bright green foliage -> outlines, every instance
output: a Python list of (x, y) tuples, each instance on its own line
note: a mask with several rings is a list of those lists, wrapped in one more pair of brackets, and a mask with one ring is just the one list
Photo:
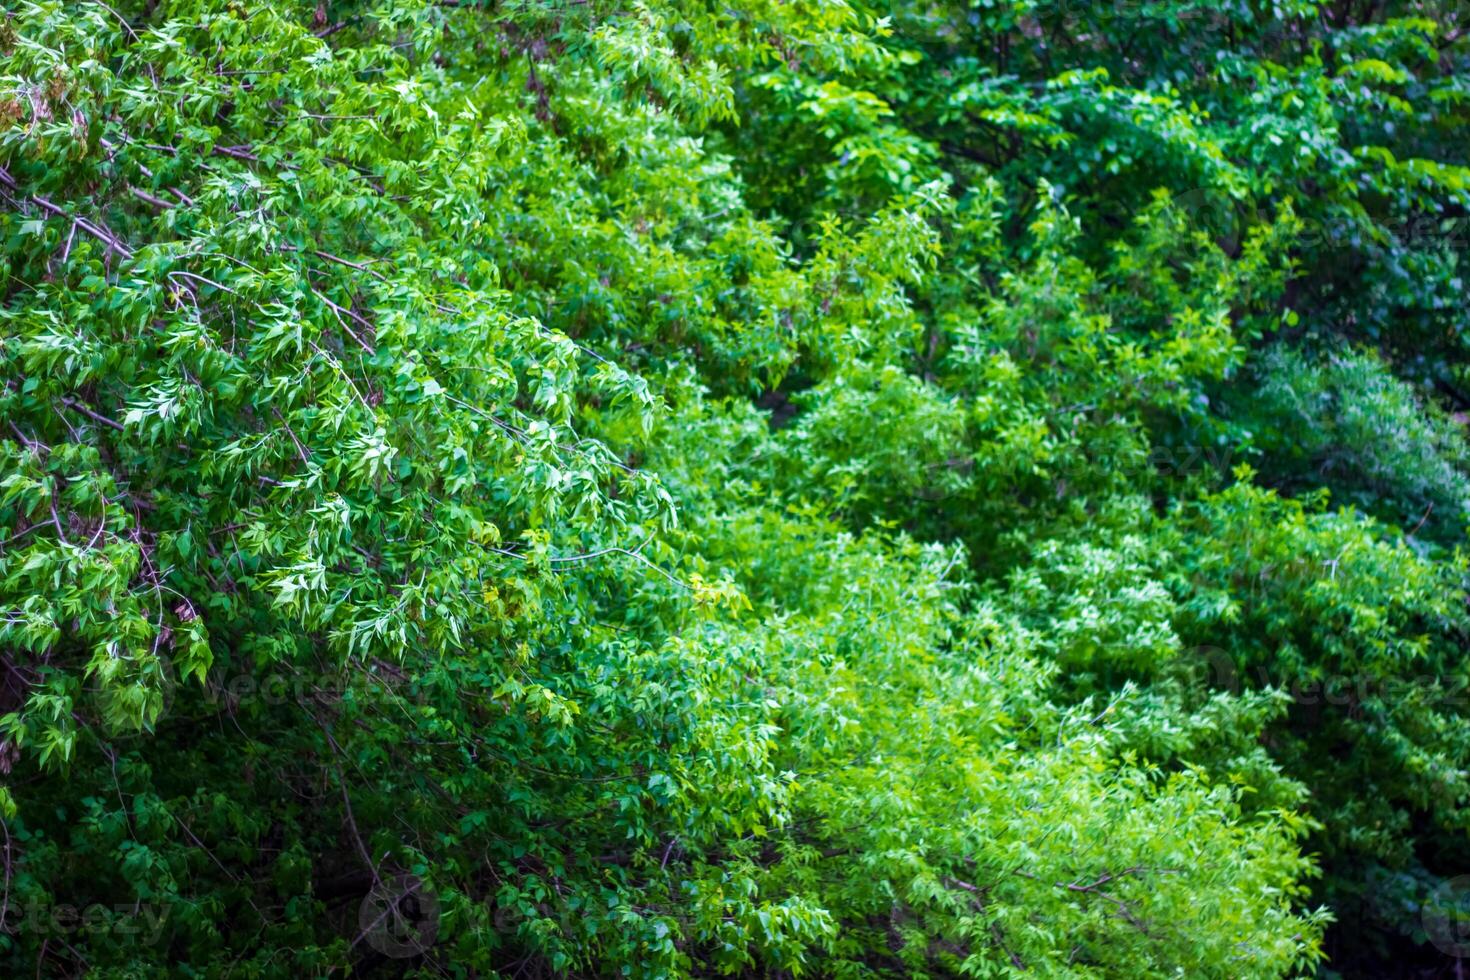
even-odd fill
[[(1465, 221), (1470, 209), (1470, 10), (1447, 3), (1189, 2), (788, 3), (157, 0), (22, 0), (0, 20), (0, 479), (0, 965), (6, 975), (165, 976), (1371, 976), (1444, 966), (1419, 916), (1441, 880), (1470, 872), (1470, 671), (1463, 540), (1469, 503)], [(435, 896), (427, 933), (385, 925), (371, 903), (408, 875)], [(66, 906), (95, 920), (74, 930), (53, 915)]]

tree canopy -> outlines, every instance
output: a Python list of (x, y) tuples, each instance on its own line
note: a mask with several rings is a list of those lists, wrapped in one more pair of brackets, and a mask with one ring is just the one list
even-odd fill
[(739, 0), (12, 0), (0, 24), (0, 970), (14, 976), (1449, 977), (1470, 933), (1470, 729), (1466, 533), (1470, 525), (1470, 7), (1461, 0)]

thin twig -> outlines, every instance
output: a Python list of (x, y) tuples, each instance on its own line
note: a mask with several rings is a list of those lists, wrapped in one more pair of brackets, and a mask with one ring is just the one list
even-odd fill
[(306, 250), (290, 245), (282, 245), (278, 247), (280, 251), (289, 252), (302, 252), (307, 251), (320, 258), (370, 274), (380, 281), (387, 282), (387, 277), (366, 265), (361, 263), (351, 261), (336, 255), (317, 249)]
[(348, 316), (368, 330), (375, 330), (373, 324), (354, 311), (337, 304), (313, 287), (309, 287), (312, 293), (329, 306), (334, 312), (338, 314), (339, 322), (351, 337), (369, 354), (375, 354), (374, 348), (343, 322), (341, 320), (342, 315)]

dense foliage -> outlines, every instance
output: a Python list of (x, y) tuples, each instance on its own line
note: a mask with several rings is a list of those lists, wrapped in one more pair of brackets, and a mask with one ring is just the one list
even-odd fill
[(1463, 541), (1469, 519), (1470, 8), (1450, 0), (972, 0), (964, 2), (597, 0), (13, 0), (0, 21), (0, 968), (12, 976), (1449, 976), (1469, 947), (1446, 942), (1445, 883), (1470, 872), (1470, 625)]

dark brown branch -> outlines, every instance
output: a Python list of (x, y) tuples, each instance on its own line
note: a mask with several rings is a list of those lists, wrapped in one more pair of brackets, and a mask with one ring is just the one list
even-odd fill
[(86, 416), (94, 421), (108, 426), (120, 432), (125, 430), (124, 426), (114, 420), (101, 415), (82, 403), (68, 397), (62, 397), (60, 400), (62, 404)]
[[(101, 241), (111, 250), (116, 251), (125, 258), (133, 256), (132, 250), (114, 234), (104, 227), (87, 219), (74, 216), (48, 199), (39, 195), (30, 195), (23, 198), (52, 215), (64, 218)], [(0, 183), (19, 193), (19, 185), (6, 169), (0, 166)]]
[(165, 210), (171, 209), (173, 205), (139, 188), (130, 186), (129, 189), (134, 196), (158, 209)]
[(216, 146), (212, 148), (212, 154), (247, 162), (259, 162), (259, 157), (240, 146), (225, 147)]

